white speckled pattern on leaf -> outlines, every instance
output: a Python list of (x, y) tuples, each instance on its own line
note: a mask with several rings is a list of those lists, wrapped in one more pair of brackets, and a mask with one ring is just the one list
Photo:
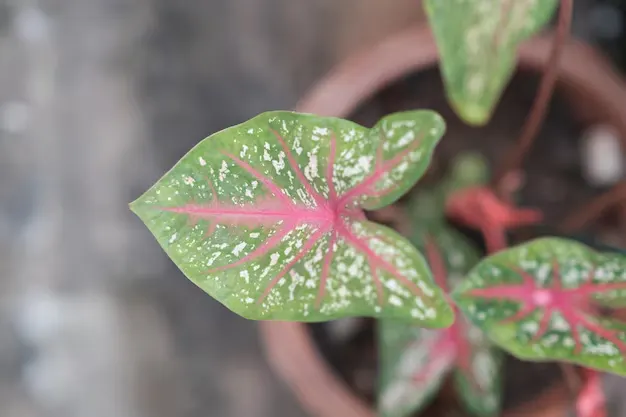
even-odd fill
[(573, 362), (588, 367), (626, 376), (626, 323), (600, 316), (601, 306), (626, 306), (626, 256), (612, 253), (599, 253), (580, 243), (558, 238), (542, 238), (498, 253), (487, 258), (477, 265), (453, 295), (457, 303), (474, 323), (484, 329), (491, 339), (518, 357), (529, 360), (557, 360)]
[[(442, 330), (424, 330), (406, 323), (384, 319), (379, 322), (379, 342), (381, 382), (378, 396), (379, 414), (383, 417), (407, 417), (423, 409), (449, 372), (453, 372), (455, 384), (461, 404), (475, 416), (488, 417), (499, 415), (501, 400), (501, 367), (502, 351), (494, 346), (481, 330), (467, 321), (462, 315), (457, 314), (455, 322), (450, 328)], [(442, 197), (433, 190), (421, 190), (418, 194), (412, 195), (407, 208), (412, 230), (409, 240), (423, 252), (438, 286), (447, 292), (461, 283), (465, 275), (480, 259), (479, 253), (469, 240), (445, 223)]]
[(455, 360), (455, 350), (453, 345), (447, 337), (444, 331), (425, 329), (410, 325), (406, 323), (392, 320), (381, 320), (378, 325), (381, 375), (378, 399), (378, 409), (380, 417), (406, 417), (423, 408), (437, 391), (452, 368)]
[(435, 112), (421, 110), (393, 114), (382, 119), (371, 130), (345, 120), (284, 111), (264, 113), (242, 124), (223, 130), (200, 142), (149, 190), (131, 205), (178, 267), (196, 284), (232, 310), (247, 318), (301, 321), (320, 321), (349, 316), (395, 317), (409, 319), (423, 326), (444, 327), (452, 322), (452, 311), (433, 282), (423, 258), (411, 244), (392, 230), (366, 220), (362, 209), (376, 209), (394, 202), (414, 184), (427, 167), (433, 151), (445, 128), (443, 121)]

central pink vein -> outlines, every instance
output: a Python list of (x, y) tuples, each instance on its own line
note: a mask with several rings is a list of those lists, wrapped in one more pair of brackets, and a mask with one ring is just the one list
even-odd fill
[(297, 227), (304, 226), (310, 228), (311, 234), (304, 245), (298, 250), (281, 270), (267, 285), (258, 301), (262, 302), (269, 294), (280, 279), (295, 265), (323, 241), (328, 245), (323, 261), (320, 283), (316, 304), (319, 306), (326, 294), (325, 288), (329, 277), (337, 243), (341, 240), (353, 246), (366, 256), (377, 292), (379, 305), (383, 303), (383, 284), (378, 275), (379, 270), (386, 271), (417, 295), (424, 295), (417, 285), (408, 279), (392, 264), (373, 251), (364, 238), (356, 235), (351, 229), (351, 222), (365, 220), (363, 212), (354, 206), (354, 200), (362, 195), (383, 195), (380, 191), (375, 191), (374, 186), (390, 170), (419, 146), (418, 140), (388, 161), (383, 161), (382, 142), (377, 151), (375, 168), (358, 185), (340, 194), (335, 190), (334, 177), (334, 166), (336, 158), (336, 136), (331, 134), (330, 149), (325, 176), (328, 188), (328, 196), (324, 198), (307, 179), (287, 143), (277, 131), (271, 130), (285, 154), (288, 163), (298, 180), (310, 197), (311, 207), (297, 203), (270, 178), (240, 158), (230, 153), (221, 152), (227, 159), (261, 183), (271, 196), (255, 203), (236, 204), (220, 202), (214, 184), (206, 178), (213, 199), (209, 202), (201, 204), (191, 203), (176, 207), (161, 207), (165, 211), (188, 215), (194, 224), (199, 218), (211, 223), (205, 238), (215, 231), (217, 225), (247, 224), (271, 227), (271, 233), (264, 242), (237, 261), (210, 269), (207, 274), (239, 266), (267, 254), (283, 242)]
[(618, 331), (603, 326), (599, 320), (594, 316), (595, 310), (591, 296), (600, 292), (626, 288), (626, 283), (602, 284), (592, 284), (595, 273), (594, 268), (590, 271), (584, 283), (576, 288), (562, 288), (558, 261), (554, 259), (552, 269), (552, 286), (547, 288), (539, 287), (530, 274), (520, 268), (510, 267), (522, 277), (522, 283), (513, 285), (498, 285), (485, 288), (479, 288), (470, 290), (467, 295), (488, 299), (517, 301), (520, 305), (519, 310), (513, 315), (501, 321), (503, 323), (516, 322), (524, 319), (536, 312), (540, 312), (539, 324), (538, 329), (531, 340), (535, 342), (542, 338), (548, 330), (553, 313), (559, 312), (570, 327), (570, 332), (575, 343), (573, 352), (578, 353), (583, 349), (580, 340), (579, 329), (583, 328), (614, 344), (622, 353), (626, 355), (626, 344), (618, 335)]

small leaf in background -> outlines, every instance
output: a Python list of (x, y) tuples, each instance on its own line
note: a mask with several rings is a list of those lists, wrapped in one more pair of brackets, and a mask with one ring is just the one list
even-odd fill
[[(496, 349), (481, 330), (457, 313), (455, 322), (450, 328), (440, 331), (453, 341), (456, 351), (454, 369), (455, 383), (462, 404), (474, 415), (483, 417), (494, 416), (498, 414), (501, 402), (501, 386), (500, 379), (502, 359), (502, 352)], [(480, 259), (479, 253), (465, 237), (451, 228), (444, 225), (441, 229), (414, 235), (410, 240), (424, 253), (436, 281), (447, 294), (462, 283), (464, 276)]]
[(441, 58), (441, 69), (448, 98), (458, 115), (468, 123), (474, 125), (483, 125), (488, 122), (495, 106), (499, 99), (515, 68), (517, 49), (520, 43), (536, 32), (549, 21), (557, 6), (559, 0), (425, 0), (425, 8), (434, 34)]
[[(424, 408), (450, 370), (454, 372), (455, 382), (462, 404), (476, 416), (493, 416), (498, 414), (501, 396), (500, 385), (501, 352), (495, 349), (483, 332), (458, 314), (456, 321), (449, 329), (425, 331), (409, 324), (387, 320), (380, 322), (379, 339), (380, 352), (381, 382), (379, 393), (379, 409), (381, 417), (405, 417)], [(479, 253), (465, 237), (447, 226), (443, 221), (442, 200), (435, 198), (440, 195), (433, 190), (427, 191), (420, 190), (419, 194), (411, 198), (408, 205), (408, 213), (413, 231), (410, 239), (425, 255), (437, 284), (446, 291), (460, 283), (463, 277), (479, 260)]]
[(474, 323), (484, 329), (492, 340), (519, 358), (530, 360), (561, 360), (617, 374), (626, 375), (626, 324), (615, 319), (603, 317), (600, 313), (602, 306), (626, 306), (626, 255), (599, 253), (580, 243), (558, 238), (542, 238), (498, 253), (483, 260), (470, 272), (468, 278), (455, 290), (453, 297), (464, 312)]
[(445, 129), (443, 120), (434, 112), (421, 110), (393, 114), (381, 119), (371, 130), (345, 120), (284, 111), (264, 113), (244, 123), (221, 131), (202, 141), (188, 153), (162, 178), (131, 206), (170, 257), (188, 278), (236, 313), (251, 319), (306, 321), (324, 321), (347, 316), (391, 317), (409, 320), (426, 327), (445, 327), (453, 321), (452, 310), (434, 284), (423, 258), (411, 244), (394, 231), (366, 220), (363, 209), (376, 209), (391, 204), (412, 187), (428, 166), (433, 151)]
[(499, 415), (502, 398), (502, 376), (503, 352), (493, 345), (484, 332), (466, 320), (460, 313), (457, 317), (458, 324), (453, 325), (463, 330), (458, 336), (465, 338), (465, 343), (458, 344), (461, 348), (457, 354), (458, 358), (454, 376), (456, 388), (462, 405), (475, 416), (488, 417)]
[(484, 185), (489, 181), (489, 169), (488, 162), (485, 156), (477, 152), (462, 152), (453, 159), (451, 172), (442, 182), (441, 186), (447, 195), (462, 189)]
[(489, 177), (488, 163), (482, 154), (475, 152), (462, 152), (453, 158), (450, 171), (445, 176), (437, 185), (427, 188), (421, 188), (408, 199), (407, 206), (411, 224), (414, 230), (413, 238), (422, 244), (423, 232), (434, 228), (435, 231), (447, 228), (446, 221), (446, 201), (460, 190), (485, 184)]
[(405, 417), (422, 408), (432, 397), (437, 391), (454, 362), (456, 353), (452, 340), (442, 331), (419, 328), (400, 321), (387, 320), (379, 320), (380, 378), (380, 385), (378, 401), (379, 413), (381, 417)]

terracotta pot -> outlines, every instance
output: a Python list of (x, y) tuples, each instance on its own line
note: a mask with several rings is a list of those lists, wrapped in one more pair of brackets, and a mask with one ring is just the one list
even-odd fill
[[(419, 27), (404, 31), (369, 49), (350, 57), (323, 78), (297, 106), (298, 111), (328, 116), (347, 117), (359, 106), (386, 86), (409, 74), (436, 66), (439, 56), (429, 27)], [(275, 322), (260, 322), (260, 329), (267, 357), (274, 369), (290, 387), (306, 410), (313, 416), (326, 417), (372, 417), (376, 414), (372, 407), (354, 394), (351, 390), (335, 373), (319, 352), (306, 325), (301, 323)], [(621, 134), (622, 139), (626, 139), (626, 89), (610, 64), (587, 45), (572, 40), (565, 47), (560, 66), (559, 88), (571, 101), (573, 111), (582, 122), (607, 122), (616, 127)], [(554, 387), (532, 402), (519, 409), (505, 412), (505, 417), (563, 417), (571, 403), (564, 385)], [(519, 67), (538, 71), (543, 68), (550, 52), (552, 35), (548, 34), (531, 39), (519, 49)]]

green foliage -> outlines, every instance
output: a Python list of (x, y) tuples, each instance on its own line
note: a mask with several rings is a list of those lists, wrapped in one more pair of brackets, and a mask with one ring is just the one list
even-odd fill
[(602, 306), (626, 306), (626, 256), (612, 253), (599, 253), (580, 243), (558, 238), (541, 238), (498, 253), (483, 260), (470, 272), (469, 276), (453, 294), (457, 304), (474, 323), (484, 329), (493, 341), (520, 358), (530, 360), (560, 360), (614, 373), (626, 375), (626, 324), (615, 319), (602, 316)]
[[(451, 328), (443, 330), (424, 330), (406, 323), (383, 319), (379, 325), (379, 341), (381, 380), (378, 400), (380, 415), (384, 417), (405, 417), (424, 407), (436, 392), (444, 379), (450, 372), (454, 372), (454, 381), (462, 403), (469, 411), (478, 416), (492, 416), (498, 414), (501, 394), (500, 382), (501, 352), (494, 348), (483, 332), (458, 314), (455, 322)], [(479, 253), (465, 237), (446, 225), (442, 209), (441, 188), (423, 191), (409, 201), (408, 208), (412, 232), (409, 239), (425, 256), (438, 286), (446, 291), (459, 285), (463, 277), (479, 260)]]
[(516, 55), (519, 44), (537, 31), (549, 21), (557, 6), (559, 0), (425, 0), (425, 8), (439, 49), (441, 60), (440, 64), (448, 98), (458, 115), (468, 123), (474, 125), (483, 125), (488, 122), (495, 106), (512, 75), (516, 65)]
[(425, 406), (430, 398), (435, 394), (454, 364), (455, 356), (454, 346), (440, 331), (420, 328), (401, 321), (387, 320), (379, 320), (380, 379), (380, 386), (378, 400), (379, 413), (381, 417), (406, 417)]
[(423, 258), (409, 242), (392, 230), (366, 220), (363, 209), (376, 209), (390, 204), (411, 188), (427, 167), (434, 149), (445, 129), (443, 120), (434, 112), (422, 110), (388, 115), (370, 129), (345, 120), (284, 111), (264, 113), (242, 124), (221, 131), (203, 140), (187, 154), (161, 179), (130, 207), (144, 222), (170, 257), (188, 278), (227, 307), (246, 318), (314, 322), (349, 316), (369, 316), (405, 319), (427, 327), (446, 327), (453, 321), (452, 311), (432, 279)]
[[(421, 178), (445, 129), (444, 121), (434, 112), (422, 110), (391, 114), (369, 129), (345, 120), (285, 111), (268, 112), (205, 138), (131, 206), (172, 260), (190, 280), (233, 311), (248, 319), (316, 322), (351, 316), (379, 317), (381, 380), (378, 405), (382, 417), (405, 417), (424, 407), (451, 372), (461, 401), (474, 416), (497, 416), (501, 401), (501, 353), (491, 341), (521, 358), (531, 360), (562, 360), (626, 376), (626, 324), (601, 315), (602, 307), (626, 306), (626, 255), (599, 253), (582, 244), (558, 238), (539, 239), (495, 254), (478, 263), (479, 255), (471, 243), (445, 223), (444, 208), (451, 193), (485, 184), (489, 175), (484, 157), (471, 152), (455, 160), (452, 174), (435, 189), (424, 190), (408, 204), (413, 231), (408, 240), (392, 230), (366, 220), (365, 210), (377, 210), (395, 202)], [(425, 7), (441, 57), (441, 69), (448, 99), (459, 116), (471, 125), (486, 125), (513, 73), (519, 44), (547, 24), (559, 0), (425, 0)], [(484, 213), (497, 215), (511, 224), (518, 217), (539, 218), (529, 212), (509, 212), (493, 202)], [(486, 202), (485, 194), (474, 193), (475, 200), (462, 200), (462, 208), (481, 216), (470, 202)], [(464, 316), (458, 315), (453, 326), (454, 314), (447, 300), (449, 290)]]

